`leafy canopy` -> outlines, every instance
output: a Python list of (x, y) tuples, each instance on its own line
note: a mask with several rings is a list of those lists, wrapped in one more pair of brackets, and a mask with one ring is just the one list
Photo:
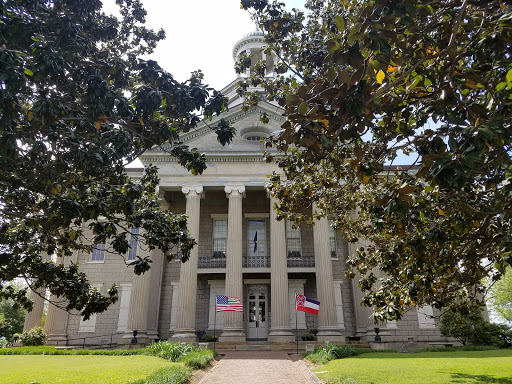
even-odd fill
[[(270, 190), (283, 202), (278, 206), (282, 215), (300, 222), (309, 218), (300, 213), (317, 202), (317, 216), (332, 215), (334, 225), (352, 242), (366, 245), (350, 258), (348, 276), (358, 276), (360, 286), (365, 293), (364, 304), (373, 307), (375, 319), (400, 318), (410, 305), (433, 304), (437, 308), (448, 307), (466, 297), (473, 303), (480, 304), (484, 293), (483, 278), (489, 276), (491, 281), (499, 280), (507, 264), (512, 262), (512, 164), (511, 160), (512, 112), (512, 1), (428, 0), (307, 1), (308, 17), (298, 10), (287, 11), (283, 3), (265, 0), (241, 0), (242, 7), (252, 13), (266, 34), (267, 47), (281, 59), (275, 79), (266, 78), (256, 71), (254, 76), (240, 83), (240, 93), (258, 84), (284, 108), (287, 120), (282, 126), (283, 132), (267, 142), (281, 151), (279, 156), (267, 155), (268, 161), (276, 161), (282, 172), (271, 176)], [(410, 155), (412, 165), (397, 168), (393, 162), (401, 152)], [(251, 64), (256, 69), (262, 65), (245, 60), (236, 65), (239, 72)], [(247, 93), (247, 108), (258, 102), (258, 94)]]
[[(8, 342), (13, 342), (13, 337), (15, 333), (21, 333), (23, 330), (26, 312), (18, 303), (11, 299), (0, 300), (0, 337), (5, 337)], [(8, 287), (14, 291), (18, 291), (24, 287), (18, 284), (10, 284)]]
[[(0, 297), (14, 297), (28, 309), (32, 306), (24, 294), (16, 295), (6, 289), (5, 283), (19, 277), (27, 279), (33, 290), (44, 285), (54, 294), (66, 298), (66, 309), (78, 309), (86, 319), (91, 313), (100, 312), (117, 299), (115, 286), (105, 295), (94, 292), (76, 264), (63, 262), (64, 258), (80, 252), (90, 252), (97, 244), (108, 243), (107, 250), (124, 257), (129, 248), (129, 239), (133, 228), (141, 228), (137, 238), (147, 251), (159, 248), (171, 260), (175, 243), (179, 244), (185, 262), (195, 241), (187, 233), (185, 217), (161, 210), (157, 198), (157, 169), (150, 165), (139, 179), (130, 178), (123, 167), (153, 145), (164, 145), (191, 173), (201, 173), (206, 167), (204, 157), (181, 144), (178, 135), (191, 129), (203, 118), (208, 118), (224, 109), (225, 97), (205, 86), (201, 72), (193, 72), (189, 80), (179, 83), (154, 61), (140, 59), (141, 55), (149, 54), (165, 35), (162, 30), (156, 32), (144, 26), (146, 13), (139, 0), (117, 0), (121, 19), (102, 13), (100, 0), (5, 0), (0, 5)], [(143, 255), (133, 263), (135, 273), (139, 274), (149, 269), (151, 260)], [(220, 143), (230, 142), (233, 131), (218, 128)], [(46, 255), (56, 256), (60, 262), (50, 261)]]
[(503, 276), (501, 280), (497, 281), (492, 287), (490, 291), (489, 298), (489, 303), (492, 309), (499, 317), (503, 321), (512, 322), (512, 267), (507, 267), (506, 272)]

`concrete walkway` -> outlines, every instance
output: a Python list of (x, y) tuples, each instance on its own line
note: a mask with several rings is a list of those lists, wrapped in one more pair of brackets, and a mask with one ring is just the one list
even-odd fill
[(198, 384), (266, 384), (270, 383), (275, 384), (318, 384), (322, 383), (300, 359), (298, 355), (289, 356), (286, 352), (262, 351), (229, 351)]

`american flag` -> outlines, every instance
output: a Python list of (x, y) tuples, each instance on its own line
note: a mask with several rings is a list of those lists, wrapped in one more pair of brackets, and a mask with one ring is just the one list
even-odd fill
[(216, 295), (217, 312), (228, 311), (244, 312), (243, 311), (243, 307), (239, 299), (234, 297), (230, 297), (221, 295)]

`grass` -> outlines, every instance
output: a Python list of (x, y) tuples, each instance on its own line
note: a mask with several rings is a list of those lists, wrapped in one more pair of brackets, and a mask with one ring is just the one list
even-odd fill
[(141, 384), (179, 384), (184, 383), (193, 375), (193, 369), (199, 369), (205, 367), (215, 356), (215, 352), (208, 350), (200, 350), (192, 345), (177, 343), (159, 342), (142, 349), (132, 350), (76, 350), (58, 349), (46, 346), (0, 349), (0, 375), (0, 383), (78, 383)]
[(171, 372), (176, 370), (180, 371), (187, 370), (181, 363), (171, 363), (159, 358), (150, 356), (116, 356), (80, 355), (59, 356), (51, 355), (25, 355), (21, 356), (0, 356), (0, 383), (21, 383), (25, 384), (33, 382), (41, 384), (60, 383), (64, 384), (81, 383), (95, 384), (93, 383), (125, 384), (134, 382), (143, 383), (145, 378), (163, 369)]
[(449, 352), (424, 352), (407, 354), (395, 353), (368, 353), (341, 360), (333, 360), (315, 369), (318, 377), (328, 383), (345, 384), (386, 384), (390, 383), (413, 384), (446, 384), (450, 383), (469, 384), (485, 383), (502, 384), (512, 384), (512, 349), (500, 350), (463, 351)]
[(201, 350), (197, 351), (191, 352), (181, 356), (177, 361), (182, 362), (187, 366), (196, 369), (201, 369), (208, 365), (211, 360), (216, 356), (215, 352), (211, 350)]
[(120, 356), (144, 354), (145, 349), (141, 349), (127, 350), (123, 349), (111, 350), (103, 350), (99, 349), (95, 350), (83, 349), (76, 350), (72, 349), (57, 349), (52, 346), (33, 346), (31, 347), (24, 347), (6, 348), (0, 349), (0, 355), (101, 355)]

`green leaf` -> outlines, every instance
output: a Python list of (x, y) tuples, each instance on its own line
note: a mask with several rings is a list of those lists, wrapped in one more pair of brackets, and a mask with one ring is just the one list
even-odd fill
[(28, 69), (24, 69), (24, 73), (29, 76), (33, 76), (33, 72), (32, 71)]
[(335, 20), (337, 27), (338, 28), (340, 32), (344, 32), (345, 28), (345, 22), (342, 16), (341, 15), (337, 15)]
[(298, 108), (298, 112), (302, 115), (306, 115), (308, 111), (309, 107), (307, 103), (306, 102), (302, 102), (299, 106)]
[(497, 91), (501, 91), (503, 89), (507, 86), (507, 83), (505, 82), (501, 82), (497, 84), (496, 89)]
[(507, 72), (506, 79), (508, 83), (512, 83), (512, 69), (511, 69)]
[(298, 105), (301, 101), (302, 99), (295, 95), (291, 94), (286, 97), (286, 104), (290, 106)]

